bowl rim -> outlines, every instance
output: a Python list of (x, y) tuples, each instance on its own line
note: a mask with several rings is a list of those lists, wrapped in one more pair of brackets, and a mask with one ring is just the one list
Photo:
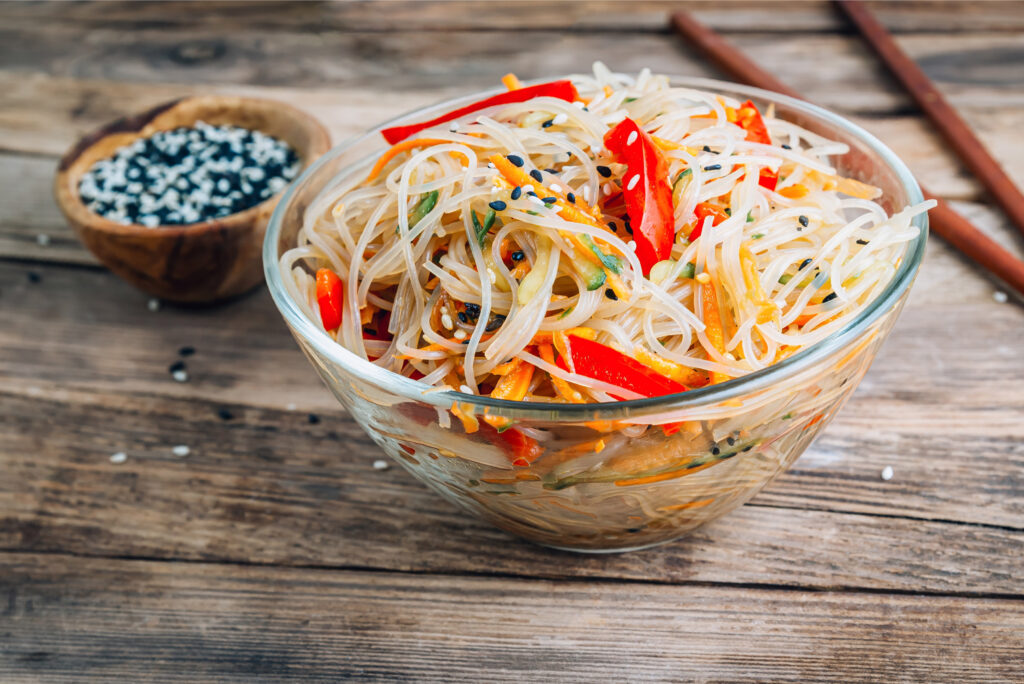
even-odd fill
[[(911, 222), (919, 228), (918, 236), (909, 243), (894, 277), (882, 292), (842, 329), (784, 360), (736, 379), (671, 395), (606, 403), (541, 403), (495, 399), (451, 390), (440, 390), (375, 365), (344, 348), (306, 317), (284, 286), (279, 267), (278, 243), (285, 214), (295, 193), (322, 167), (385, 128), (416, 118), (431, 119), (430, 114), (446, 106), (451, 108), (504, 91), (500, 87), (451, 98), (399, 115), (335, 146), (294, 180), (275, 209), (266, 232), (263, 249), (264, 271), (272, 298), (294, 334), (329, 359), (357, 377), (399, 397), (444, 408), (457, 404), (479, 407), (483, 412), (506, 417), (547, 421), (615, 420), (712, 405), (763, 390), (778, 382), (795, 376), (848, 345), (899, 302), (912, 283), (922, 260), (928, 233), (927, 211), (917, 216)], [(746, 95), (753, 99), (781, 104), (846, 132), (879, 156), (891, 168), (907, 194), (907, 206), (917, 205), (926, 199), (906, 164), (878, 138), (849, 120), (809, 102), (764, 89), (713, 79), (669, 75), (671, 85)], [(552, 80), (548, 78), (526, 83), (531, 85)]]
[[(111, 234), (145, 237), (178, 238), (231, 227), (246, 227), (260, 214), (267, 211), (285, 196), (286, 191), (324, 154), (331, 151), (331, 137), (325, 126), (310, 114), (285, 102), (272, 99), (221, 94), (198, 94), (172, 99), (137, 113), (120, 117), (80, 137), (60, 158), (53, 188), (58, 205), (68, 216), (95, 231)], [(213, 106), (219, 103), (233, 103), (240, 107), (271, 107), (285, 113), (312, 134), (314, 140), (313, 151), (300, 157), (300, 174), (289, 182), (285, 188), (256, 204), (240, 211), (221, 217), (191, 224), (160, 224), (151, 227), (140, 224), (122, 224), (91, 211), (82, 200), (76, 183), (71, 184), (70, 171), (78, 159), (105, 140), (116, 135), (131, 135), (142, 137), (141, 133), (153, 120), (187, 102), (198, 102)], [(318, 148), (326, 148), (323, 152), (317, 153)]]

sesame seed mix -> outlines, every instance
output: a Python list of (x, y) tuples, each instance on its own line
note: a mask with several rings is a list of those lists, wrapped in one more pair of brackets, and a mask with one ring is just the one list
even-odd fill
[(286, 143), (257, 131), (231, 126), (214, 126), (198, 121), (194, 127), (160, 132), (121, 148), (110, 158), (96, 162), (80, 180), (79, 190), (82, 200), (91, 211), (117, 223), (149, 226), (191, 224), (223, 217), (249, 208), (278, 193), (297, 175), (300, 165), (297, 155)]

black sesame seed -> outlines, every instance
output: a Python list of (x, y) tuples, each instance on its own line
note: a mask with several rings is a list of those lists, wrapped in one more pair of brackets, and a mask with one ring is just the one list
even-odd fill
[(514, 262), (519, 262), (525, 258), (525, 254), (522, 250), (511, 253), (511, 260)]
[(567, 200), (571, 203), (575, 204), (576, 200), (574, 193), (570, 192), (568, 193), (567, 194)]
[(465, 323), (463, 324), (468, 323), (468, 318), (465, 312), (459, 312), (458, 311), (457, 316), (460, 322)]
[(607, 225), (613, 232), (617, 232), (617, 226), (615, 222), (614, 221), (610, 221)]
[(516, 167), (522, 167), (524, 164), (524, 160), (517, 155), (507, 155), (507, 159)]
[(811, 263), (812, 259), (808, 258), (809, 259), (806, 259), (799, 265), (798, 270), (802, 270)]
[(610, 177), (612, 173), (610, 167), (602, 165), (598, 165), (596, 168), (597, 172), (602, 176), (606, 178)]
[(800, 223), (803, 227), (807, 227), (809, 224), (809, 220), (807, 216), (803, 215), (802, 215), (798, 217), (799, 224)]
[(186, 365), (184, 361), (179, 361), (172, 363), (169, 367), (169, 373), (173, 374), (179, 371), (186, 371)]
[(748, 445), (741, 450), (745, 452), (746, 452), (750, 451), (753, 447), (753, 445)]
[(550, 119), (542, 123), (542, 128), (547, 128), (552, 126), (554, 122), (553, 123), (553, 119)]
[(837, 298), (837, 294), (833, 292), (829, 294), (822, 300), (824, 304), (825, 303), (829, 302)]
[(506, 319), (505, 315), (498, 314), (493, 316), (486, 326), (485, 329), (486, 332), (492, 332), (503, 325), (503, 324)]
[(704, 152), (708, 152), (710, 153), (712, 151), (710, 147), (706, 145), (702, 147)]
[(220, 419), (226, 421), (232, 420), (234, 417), (232, 413), (228, 409), (222, 408), (218, 410), (217, 414)]
[(542, 198), (542, 201), (546, 204), (553, 203), (557, 202), (557, 197), (548, 197)]
[(735, 444), (735, 440), (732, 436), (728, 436), (726, 439), (727, 443), (731, 446)]
[(522, 193), (521, 187), (517, 186), (511, 191), (510, 198), (513, 200), (518, 200)]
[(721, 164), (714, 164), (703, 167), (704, 172), (705, 171), (712, 171), (719, 170), (723, 167), (722, 166)]
[(310, 413), (307, 417), (309, 423), (314, 425), (320, 423), (320, 418), (316, 414)]
[(536, 197), (538, 196), (536, 192), (531, 190), (527, 194), (530, 196)]
[(543, 182), (543, 177), (540, 171), (536, 169), (532, 169), (528, 174), (535, 180), (539, 182)]
[(856, 244), (861, 245), (865, 245), (869, 244), (867, 240), (859, 239), (857, 241), (856, 239)]
[(178, 354), (183, 357), (187, 357), (193, 355), (195, 352), (195, 348), (191, 346), (184, 346), (179, 349)]
[(558, 170), (551, 168), (547, 168), (546, 170), (545, 168), (545, 172), (553, 175), (557, 175), (558, 174)]
[(721, 451), (719, 447), (714, 445), (711, 449), (712, 456), (713, 455), (719, 455)]
[(500, 200), (496, 200), (489, 203), (488, 206), (495, 211), (504, 211), (507, 206), (505, 202)]
[(479, 316), (481, 309), (480, 305), (473, 303), (468, 302), (464, 304), (466, 313), (471, 319), (476, 318)]
[(791, 150), (792, 149), (790, 145), (786, 144), (782, 144), (781, 147), (782, 148), (787, 150)]
[(605, 296), (609, 299), (615, 301), (619, 300), (618, 299), (618, 298), (614, 291), (610, 288), (605, 290)]
[(26, 275), (29, 282), (33, 283), (37, 283), (41, 282), (42, 278), (40, 274), (34, 271), (28, 271)]

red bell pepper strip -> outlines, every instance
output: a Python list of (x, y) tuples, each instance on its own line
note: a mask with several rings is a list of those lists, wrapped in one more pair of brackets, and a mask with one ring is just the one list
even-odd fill
[[(737, 119), (736, 124), (747, 132), (746, 139), (747, 141), (765, 144), (771, 144), (771, 138), (760, 112), (752, 102), (748, 100), (742, 104), (737, 113)], [(762, 169), (759, 176), (759, 185), (773, 191), (778, 183), (778, 173), (768, 169)]]
[(481, 110), (495, 106), (507, 104), (525, 102), (538, 97), (552, 97), (570, 102), (578, 100), (578, 92), (570, 80), (562, 80), (522, 88), (498, 94), (447, 113), (425, 122), (383, 129), (381, 133), (388, 143), (393, 145), (425, 129), (451, 121)]
[(513, 427), (500, 431), (485, 422), (481, 422), (479, 433), (489, 441), (499, 446), (508, 456), (513, 465), (520, 467), (527, 467), (543, 453), (543, 447), (533, 438), (526, 435)]
[(704, 224), (707, 217), (712, 217), (712, 226), (716, 226), (726, 220), (728, 216), (723, 210), (716, 206), (711, 204), (702, 202), (696, 205), (695, 209), (696, 221), (696, 226), (689, 235), (688, 239), (692, 242), (701, 236)]
[[(575, 373), (632, 391), (645, 397), (652, 397), (684, 392), (689, 388), (680, 383), (656, 372), (632, 358), (606, 345), (574, 335), (568, 335), (568, 350)], [(572, 372), (565, 356), (556, 359), (556, 364), (564, 370)]]
[(341, 325), (343, 306), (343, 287), (340, 278), (331, 270), (322, 268), (316, 272), (316, 293), (322, 322), (325, 330), (330, 331), (337, 329)]
[(605, 147), (621, 162), (626, 164), (627, 171), (623, 179), (623, 192), (636, 246), (636, 253), (646, 277), (655, 263), (670, 258), (675, 231), (671, 188), (667, 177), (668, 165), (662, 153), (647, 133), (632, 119), (626, 118), (609, 131), (604, 138)]

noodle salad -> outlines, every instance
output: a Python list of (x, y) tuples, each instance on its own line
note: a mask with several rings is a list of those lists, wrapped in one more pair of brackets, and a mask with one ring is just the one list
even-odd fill
[[(512, 74), (503, 79), (508, 91), (420, 124), (382, 130), (392, 147), (371, 166), (340, 180), (308, 208), (297, 245), (280, 257), (291, 297), (342, 346), (372, 363), (435, 388), (522, 402), (605, 402), (668, 395), (737, 378), (772, 365), (842, 329), (878, 296), (893, 278), (908, 242), (918, 235), (912, 219), (930, 208), (926, 202), (889, 215), (876, 201), (879, 189), (838, 175), (828, 159), (849, 149), (757, 107), (709, 92), (670, 86), (668, 78), (645, 71), (633, 80), (596, 63), (593, 75), (523, 87)], [(515, 464), (527, 465), (540, 454), (527, 431), (512, 430), (509, 418), (475, 414), (463, 403), (451, 407), (469, 433), (484, 428), (514, 440)]]

